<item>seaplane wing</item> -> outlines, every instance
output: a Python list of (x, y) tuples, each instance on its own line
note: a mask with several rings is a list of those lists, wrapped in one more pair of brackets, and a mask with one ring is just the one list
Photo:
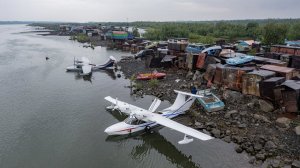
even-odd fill
[(163, 116), (158, 114), (153, 113), (146, 118), (146, 119), (157, 123), (166, 127), (168, 127), (172, 129), (180, 132), (184, 134), (204, 141), (208, 140), (213, 139), (211, 136), (207, 135), (196, 130), (192, 128), (186, 126), (174, 121)]
[(135, 114), (139, 114), (147, 112), (148, 111), (144, 109), (130, 104), (122, 101), (120, 101), (117, 99), (115, 99), (109, 96), (105, 97), (104, 99), (112, 103), (114, 106), (113, 108), (120, 110), (121, 112), (129, 115), (134, 113)]
[(83, 65), (82, 67), (83, 75), (86, 75), (91, 73), (92, 67), (91, 65)]

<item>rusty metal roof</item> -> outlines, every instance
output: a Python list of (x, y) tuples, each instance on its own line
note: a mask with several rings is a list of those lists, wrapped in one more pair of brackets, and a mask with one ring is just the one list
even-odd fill
[(289, 73), (295, 70), (294, 68), (283, 67), (274, 65), (265, 65), (260, 68), (262, 69), (268, 70), (272, 71), (285, 73)]
[(276, 73), (271, 71), (265, 70), (255, 70), (255, 71), (247, 73), (248, 74), (256, 75), (264, 77), (270, 76), (274, 76), (275, 74)]
[(285, 79), (285, 77), (272, 77), (272, 78), (264, 80), (264, 82), (275, 82), (279, 80)]
[(294, 90), (300, 90), (300, 81), (290, 80), (285, 81), (282, 85), (283, 86), (289, 87), (290, 88)]

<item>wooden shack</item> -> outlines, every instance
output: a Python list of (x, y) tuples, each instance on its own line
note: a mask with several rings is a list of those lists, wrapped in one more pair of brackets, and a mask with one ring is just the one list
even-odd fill
[(242, 80), (242, 93), (245, 94), (253, 95), (257, 96), (261, 96), (260, 93), (260, 83), (264, 80), (268, 79), (275, 76), (275, 72), (264, 70), (255, 70), (255, 71), (244, 74), (243, 73)]

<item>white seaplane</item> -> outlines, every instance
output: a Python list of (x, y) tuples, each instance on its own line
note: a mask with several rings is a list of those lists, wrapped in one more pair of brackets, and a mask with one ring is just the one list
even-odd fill
[(155, 99), (151, 105), (148, 110), (126, 103), (113, 98), (108, 96), (104, 99), (112, 103), (110, 107), (109, 105), (106, 109), (117, 110), (130, 116), (122, 122), (117, 123), (105, 129), (104, 133), (105, 132), (109, 135), (124, 135), (129, 134), (140, 131), (148, 131), (152, 128), (156, 126), (161, 125), (172, 129), (180, 132), (184, 134), (184, 139), (178, 142), (180, 144), (187, 144), (193, 141), (193, 139), (188, 137), (189, 136), (205, 141), (208, 140), (213, 139), (212, 137), (203, 133), (172, 120), (171, 119), (181, 114), (185, 113), (190, 107), (196, 99), (202, 96), (184, 92), (173, 90), (177, 93), (177, 97), (173, 105), (161, 111), (155, 112), (161, 102), (159, 99)]
[(81, 72), (82, 72), (82, 75), (90, 75), (92, 72), (93, 71), (105, 69), (113, 67), (114, 64), (116, 60), (113, 56), (110, 56), (106, 63), (97, 65), (91, 63), (89, 59), (85, 57), (82, 57), (81, 60), (78, 60), (74, 58), (74, 63), (73, 65), (66, 68), (66, 71)]

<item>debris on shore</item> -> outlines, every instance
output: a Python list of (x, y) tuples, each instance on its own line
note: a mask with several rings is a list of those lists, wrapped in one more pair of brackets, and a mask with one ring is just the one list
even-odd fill
[[(214, 86), (213, 92), (226, 104), (225, 109), (217, 112), (208, 113), (199, 105), (195, 105), (189, 110), (190, 121), (189, 125), (208, 134), (220, 139), (228, 143), (232, 142), (236, 144), (235, 152), (239, 153), (246, 152), (253, 157), (249, 162), (259, 166), (265, 161), (274, 167), (281, 167), (284, 165), (291, 165), (294, 160), (300, 160), (300, 137), (296, 134), (293, 126), (300, 122), (299, 118), (293, 121), (284, 117), (285, 115), (282, 110), (274, 107), (273, 104), (254, 95), (245, 95), (240, 92)], [(167, 100), (171, 102), (175, 100), (176, 96), (173, 90), (177, 90), (190, 91), (191, 86), (197, 86), (198, 89), (207, 89), (207, 82), (203, 79), (204, 73), (201, 72), (197, 80), (193, 80), (193, 76), (187, 70), (174, 68), (167, 69), (159, 68), (145, 68), (145, 62), (141, 60), (137, 60), (132, 57), (126, 57), (117, 62), (126, 78), (134, 80), (133, 76), (141, 72), (151, 72), (155, 70), (168, 74), (164, 79), (158, 81), (155, 86), (149, 81), (134, 81), (132, 88), (132, 93), (143, 97), (143, 95), (153, 95), (163, 100)]]

